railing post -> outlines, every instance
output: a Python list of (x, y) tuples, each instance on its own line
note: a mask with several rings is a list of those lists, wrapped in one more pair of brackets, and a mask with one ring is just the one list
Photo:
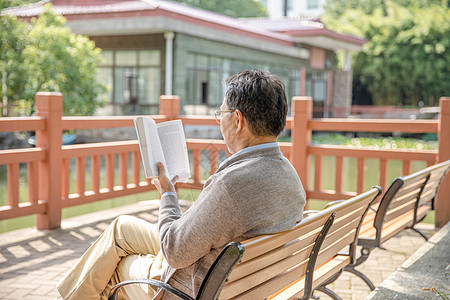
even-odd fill
[(305, 67), (301, 67), (300, 70), (300, 96), (304, 96), (306, 92), (305, 93), (306, 85), (306, 69)]
[(39, 230), (60, 228), (61, 224), (61, 216), (62, 162), (62, 117), (63, 101), (61, 93), (38, 92), (36, 95), (36, 103), (37, 115), (45, 118), (46, 123), (45, 130), (36, 130), (36, 147), (43, 147), (46, 151), (46, 159), (38, 163), (38, 200), (47, 202), (46, 213), (37, 215), (37, 229)]
[[(438, 139), (439, 140), (438, 157), (439, 163), (450, 159), (450, 97), (440, 97), (440, 111)], [(435, 200), (435, 227), (442, 227), (450, 221), (450, 173), (448, 173), (442, 182), (436, 199)]]
[(292, 126), (291, 139), (293, 146), (291, 153), (291, 161), (299, 176), (302, 181), (305, 191), (308, 190), (309, 178), (308, 179), (309, 171), (309, 160), (307, 151), (308, 147), (311, 143), (311, 136), (312, 132), (308, 127), (308, 121), (312, 119), (312, 113), (313, 101), (311, 97), (298, 96), (292, 98), (292, 115), (293, 119)]
[(179, 117), (180, 111), (180, 101), (179, 96), (173, 95), (161, 95), (160, 97), (159, 112), (160, 115), (164, 115), (169, 119), (176, 119)]

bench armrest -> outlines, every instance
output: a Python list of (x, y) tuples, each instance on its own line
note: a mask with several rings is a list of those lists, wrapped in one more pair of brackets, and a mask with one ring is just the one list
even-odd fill
[(327, 204), (324, 209), (325, 209), (333, 205), (339, 204), (340, 203), (346, 200), (335, 200), (337, 201), (333, 201), (328, 203)]
[[(333, 201), (328, 203), (327, 204), (324, 209), (325, 209), (333, 205), (335, 205), (340, 203), (346, 200), (335, 200), (337, 201)], [(368, 208), (376, 213), (378, 211), (375, 209), (371, 206)]]
[(308, 211), (304, 211), (303, 214), (303, 218), (306, 218), (319, 212), (321, 211), (319, 210), (306, 210)]
[(124, 286), (134, 284), (146, 284), (154, 286), (163, 289), (168, 292), (184, 300), (193, 300), (193, 298), (186, 294), (176, 289), (170, 285), (166, 283), (157, 280), (149, 279), (132, 279), (134, 280), (130, 280), (124, 281), (114, 286), (111, 290), (108, 296), (108, 300), (117, 300), (118, 294), (119, 289), (123, 287)]

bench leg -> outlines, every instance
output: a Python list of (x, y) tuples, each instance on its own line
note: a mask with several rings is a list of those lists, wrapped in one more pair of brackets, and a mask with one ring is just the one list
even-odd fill
[(325, 286), (321, 286), (316, 289), (317, 290), (327, 295), (333, 299), (338, 300), (342, 300), (338, 295), (331, 290), (329, 289)]
[(428, 237), (420, 230), (415, 228), (416, 227), (410, 227), (410, 229), (418, 233), (427, 241), (428, 241)]
[(372, 291), (376, 288), (375, 287), (369, 278), (361, 272), (353, 268), (355, 267), (353, 266), (349, 267), (345, 267), (344, 270), (345, 271), (349, 272), (355, 275), (360, 278), (367, 284), (371, 291)]
[(360, 252), (361, 254), (356, 260), (355, 264), (352, 266), (357, 266), (366, 261), (368, 258), (372, 249), (371, 248), (363, 247), (362, 247)]

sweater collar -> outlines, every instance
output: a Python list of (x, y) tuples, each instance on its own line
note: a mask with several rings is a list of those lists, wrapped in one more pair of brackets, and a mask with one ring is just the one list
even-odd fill
[(273, 154), (277, 154), (282, 153), (277, 142), (271, 143), (266, 143), (258, 145), (245, 148), (236, 153), (229, 157), (221, 163), (217, 171), (218, 172), (225, 168), (231, 164), (242, 159), (255, 156)]

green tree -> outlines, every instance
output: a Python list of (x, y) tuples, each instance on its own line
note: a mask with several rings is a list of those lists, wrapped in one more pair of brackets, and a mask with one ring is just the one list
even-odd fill
[(390, 0), (327, 0), (324, 7), (327, 16), (330, 17), (338, 18), (344, 15), (350, 10), (361, 10), (364, 14), (369, 15), (373, 14), (375, 11), (381, 9), (384, 15), (387, 16), (387, 8), (394, 2), (396, 5), (407, 8), (423, 8), (442, 5), (440, 6), (448, 7), (448, 0), (398, 0), (394, 1)]
[(0, 16), (0, 77), (1, 81), (0, 88), (2, 99), (2, 110), (1, 114), (5, 116), (9, 114), (7, 110), (8, 100), (14, 102), (20, 100), (20, 95), (15, 92), (18, 91), (23, 91), (25, 86), (26, 70), (23, 61), (22, 53), (27, 44), (26, 37), (27, 27), (24, 23), (18, 22), (16, 18), (11, 16)]
[(6, 8), (9, 7), (21, 6), (23, 5), (33, 3), (38, 1), (35, 0), (0, 0), (0, 9)]
[[(3, 68), (7, 81), (7, 93), (9, 100), (14, 101), (23, 114), (31, 114), (34, 110), (34, 96), (39, 91), (53, 91), (62, 92), (64, 99), (64, 115), (92, 115), (96, 107), (103, 105), (105, 87), (96, 79), (97, 65), (101, 60), (101, 50), (95, 47), (94, 43), (84, 36), (73, 34), (65, 25), (65, 19), (61, 16), (56, 15), (49, 4), (39, 17), (32, 19), (30, 23), (25, 23), (8, 16), (2, 16), (2, 20), (6, 20), (13, 30), (4, 34), (12, 36), (8, 39), (16, 42), (15, 49), (21, 49), (14, 58), (12, 54), (8, 57), (7, 64), (10, 68)], [(10, 46), (13, 42), (0, 46), (7, 48), (10, 52), (14, 52)], [(10, 70), (17, 70), (17, 75)]]
[(366, 86), (376, 105), (417, 105), (421, 101), (426, 105), (438, 105), (439, 97), (448, 95), (450, 88), (450, 13), (446, 3), (439, 1), (426, 1), (419, 5), (413, 0), (404, 0), (405, 6), (401, 6), (391, 1), (385, 0), (383, 6), (374, 8), (367, 13), (361, 9), (346, 9), (339, 18), (332, 17), (328, 14), (324, 16), (323, 21), (332, 29), (357, 35), (362, 36), (368, 40), (362, 51), (353, 57), (353, 69), (354, 79)]
[(184, 3), (194, 7), (196, 7), (211, 11), (212, 11), (236, 18), (251, 17), (264, 17), (268, 15), (265, 8), (260, 1), (252, 0), (175, 0), (173, 1)]

